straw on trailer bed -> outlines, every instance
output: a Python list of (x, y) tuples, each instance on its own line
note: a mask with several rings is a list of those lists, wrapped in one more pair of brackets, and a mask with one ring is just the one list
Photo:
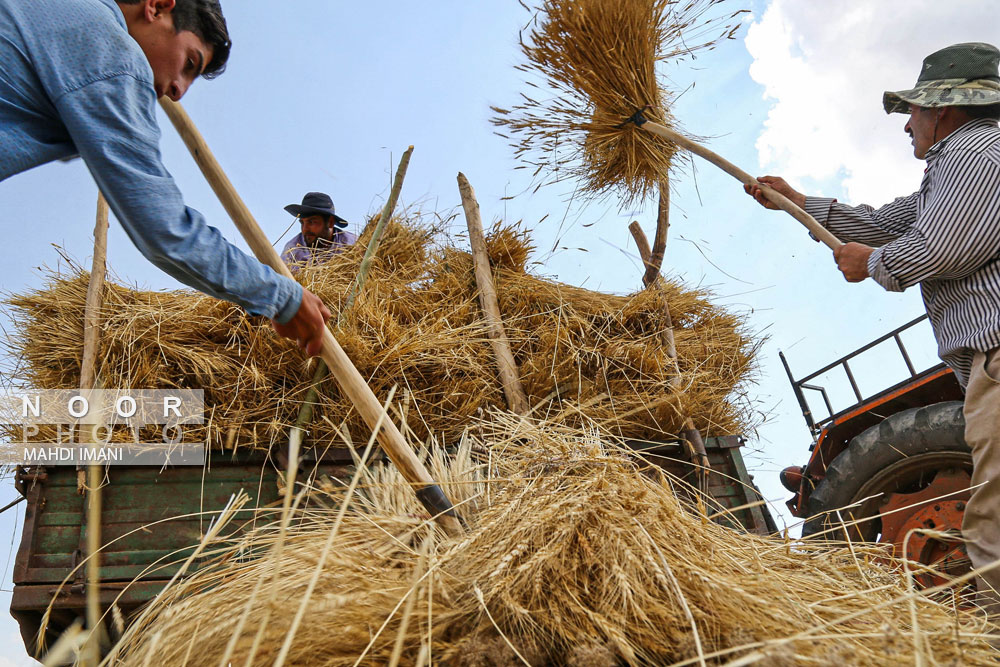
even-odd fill
[[(671, 307), (683, 387), (674, 386), (675, 366), (659, 340), (667, 325), (660, 295), (643, 291), (627, 296), (609, 295), (559, 283), (527, 272), (531, 241), (520, 227), (500, 226), (489, 233), (487, 245), (503, 319), (533, 415), (575, 425), (596, 421), (625, 437), (662, 439), (681, 432), (684, 413), (694, 416), (697, 427), (708, 436), (751, 432), (760, 417), (743, 397), (754, 370), (754, 355), (760, 343), (744, 327), (742, 314), (711, 304), (709, 292), (669, 281), (664, 288)], [(415, 411), (408, 423), (420, 440), (431, 434), (457, 438), (472, 418), (505, 404), (478, 304), (472, 260), (468, 252), (433, 234), (435, 229), (416, 216), (390, 224), (363, 292), (345, 316), (335, 335), (378, 396), (395, 387), (410, 397)], [(283, 442), (310, 387), (310, 364), (275, 336), (265, 320), (248, 317), (235, 306), (189, 292), (147, 292), (111, 282), (107, 285), (99, 369), (108, 386), (205, 389), (206, 426), (185, 428), (186, 437), (220, 446), (267, 448), (273, 442)], [(52, 277), (47, 287), (11, 298), (13, 326), (9, 358), (20, 362), (7, 373), (39, 389), (76, 385), (87, 277), (72, 274)], [(352, 288), (368, 231), (357, 245), (335, 255), (325, 264), (304, 269), (297, 275), (338, 317)], [(339, 441), (341, 424), (361, 442), (369, 431), (329, 379), (322, 387), (311, 435), (313, 442)]]
[[(128, 630), (121, 646), (122, 665), (140, 665), (149, 660), (170, 664), (217, 665), (222, 657), (240, 664), (272, 664), (281, 646), (290, 646), (284, 665), (368, 665), (397, 664), (528, 665), (862, 665), (941, 664), (992, 665), (999, 654), (984, 640), (991, 628), (980, 614), (935, 601), (909, 588), (903, 573), (874, 561), (885, 554), (872, 546), (799, 543), (738, 533), (706, 521), (684, 507), (675, 492), (676, 479), (638, 471), (641, 465), (606, 436), (593, 432), (538, 425), (511, 418), (472, 425), (452, 458), (431, 445), (429, 466), (470, 524), (465, 538), (445, 538), (434, 532), (394, 469), (360, 469), (356, 495), (345, 498), (342, 484), (320, 480), (291, 525), (282, 560), (276, 564), (267, 556), (277, 537), (276, 526), (263, 526), (221, 551), (215, 563), (161, 594), (143, 623)], [(279, 592), (272, 609), (254, 601), (253, 589), (276, 567)], [(289, 638), (291, 618), (311, 581), (315, 582), (306, 622)], [(331, 541), (330, 529), (344, 502), (350, 507)], [(318, 580), (314, 570), (323, 552), (328, 557)]]

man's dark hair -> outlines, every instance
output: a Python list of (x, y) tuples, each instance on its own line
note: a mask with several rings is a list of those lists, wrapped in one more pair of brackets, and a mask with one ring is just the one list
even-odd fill
[(972, 119), (985, 119), (1000, 120), (1000, 104), (992, 105), (967, 105), (956, 107)]
[[(175, 32), (188, 31), (192, 32), (213, 49), (213, 56), (201, 75), (209, 79), (215, 78), (224, 72), (232, 44), (229, 37), (226, 21), (218, 0), (177, 0), (172, 12)], [(123, 4), (137, 4), (143, 0), (117, 0)]]

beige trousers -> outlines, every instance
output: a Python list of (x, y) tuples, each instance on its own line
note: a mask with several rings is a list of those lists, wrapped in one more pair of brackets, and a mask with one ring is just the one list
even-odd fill
[(985, 353), (976, 351), (967, 389), (964, 406), (966, 440), (972, 451), (973, 465), (972, 486), (983, 485), (973, 490), (964, 514), (962, 532), (968, 541), (967, 550), (974, 568), (996, 564), (995, 568), (983, 573), (977, 581), (981, 601), (992, 614), (1000, 614), (1000, 528), (1000, 347)]

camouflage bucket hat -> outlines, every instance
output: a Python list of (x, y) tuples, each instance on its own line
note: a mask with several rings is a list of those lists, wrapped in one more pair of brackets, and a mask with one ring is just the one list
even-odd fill
[(925, 107), (932, 107), (1000, 104), (1000, 51), (994, 46), (984, 43), (961, 43), (944, 48), (924, 58), (920, 75), (914, 88), (897, 92), (886, 91), (883, 96), (883, 104), (887, 113), (909, 113), (909, 104)]

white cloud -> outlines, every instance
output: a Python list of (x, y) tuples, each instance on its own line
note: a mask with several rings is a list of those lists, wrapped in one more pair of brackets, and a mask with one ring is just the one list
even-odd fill
[(811, 193), (816, 185), (843, 189), (849, 202), (878, 205), (917, 189), (924, 163), (913, 158), (909, 138), (903, 133), (904, 115), (886, 115), (881, 106), (882, 91), (912, 88), (925, 55), (955, 42), (978, 41), (1000, 43), (995, 3), (982, 0), (954, 0), (948, 4), (935, 0), (831, 0), (811, 3), (801, 0), (772, 0), (763, 14), (752, 23), (744, 42), (754, 60), (749, 75), (764, 88), (764, 97), (773, 103), (757, 143), (761, 166), (769, 173), (779, 174)]

